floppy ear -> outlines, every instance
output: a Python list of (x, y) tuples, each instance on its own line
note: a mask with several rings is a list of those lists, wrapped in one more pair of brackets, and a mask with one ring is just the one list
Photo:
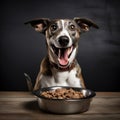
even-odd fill
[(99, 28), (98, 25), (97, 25), (92, 21), (89, 19), (76, 17), (75, 19), (74, 17), (74, 20), (78, 25), (81, 29), (83, 31), (89, 31), (89, 28), (92, 27), (96, 28), (97, 30)]
[(45, 32), (50, 22), (50, 19), (44, 18), (39, 18), (41, 19), (36, 19), (23, 23), (26, 24), (31, 24), (31, 26), (35, 28), (35, 31), (40, 32), (45, 34)]

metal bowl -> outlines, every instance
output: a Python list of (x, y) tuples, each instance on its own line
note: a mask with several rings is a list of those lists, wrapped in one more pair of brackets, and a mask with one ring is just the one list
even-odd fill
[[(40, 89), (40, 90), (32, 92), (35, 94), (33, 95), (36, 95), (38, 99), (38, 103), (41, 110), (48, 112), (54, 113), (57, 114), (72, 114), (85, 112), (89, 109), (90, 105), (90, 103), (93, 97), (96, 95), (94, 91), (88, 89), (75, 87), (67, 87), (56, 86), (52, 87), (49, 87)], [(52, 99), (46, 98), (42, 96), (41, 97), (41, 93), (45, 91), (49, 91), (54, 90), (59, 88), (64, 88), (68, 89), (72, 88), (73, 90), (82, 92), (84, 96), (84, 98), (76, 99)]]

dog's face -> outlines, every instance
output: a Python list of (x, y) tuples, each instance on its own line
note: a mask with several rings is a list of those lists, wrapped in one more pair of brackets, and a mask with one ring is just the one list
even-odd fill
[(58, 19), (60, 20), (55, 20), (51, 22), (51, 23), (46, 31), (46, 38), (48, 46), (49, 57), (52, 62), (57, 63), (58, 66), (64, 68), (70, 65), (75, 58), (77, 49), (78, 41), (78, 40), (80, 36), (80, 30), (78, 26), (74, 20), (69, 20), (69, 19), (64, 20)]
[(98, 28), (98, 26), (90, 20), (86, 19), (77, 18), (71, 19), (56, 19), (52, 20), (44, 18), (42, 19), (33, 20), (26, 23), (29, 23), (34, 27), (36, 31), (44, 33), (46, 37), (47, 46), (48, 50), (48, 53), (50, 61), (58, 65), (59, 67), (64, 68), (68, 67), (73, 61), (75, 58), (77, 52), (78, 46), (78, 41), (80, 37), (81, 32), (90, 30), (89, 29), (89, 27), (94, 26), (92, 27)]

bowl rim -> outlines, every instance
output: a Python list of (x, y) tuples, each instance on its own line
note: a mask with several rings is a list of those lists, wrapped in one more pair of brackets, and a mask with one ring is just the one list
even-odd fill
[[(84, 88), (77, 87), (63, 86), (50, 86), (52, 87), (47, 87), (41, 88), (32, 92), (33, 94), (39, 98), (48, 100), (59, 101), (79, 101), (85, 99), (89, 99), (97, 95), (96, 94), (93, 90), (92, 90)], [(52, 90), (58, 89), (59, 88), (64, 88), (68, 89), (72, 88), (73, 90), (80, 91), (84, 90), (89, 91), (90, 95), (86, 97), (80, 98), (74, 98), (66, 99), (68, 98), (62, 99), (57, 99), (47, 98), (41, 95), (40, 96), (41, 92)]]

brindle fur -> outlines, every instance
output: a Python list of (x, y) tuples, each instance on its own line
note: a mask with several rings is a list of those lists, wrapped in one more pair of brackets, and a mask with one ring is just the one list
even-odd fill
[[(44, 34), (46, 37), (46, 41), (48, 54), (42, 61), (40, 67), (40, 71), (38, 74), (34, 88), (34, 90), (37, 90), (42, 87), (48, 87), (54, 85), (62, 85), (75, 86), (85, 88), (85, 86), (81, 71), (81, 69), (76, 59), (75, 59), (78, 49), (78, 41), (82, 32), (90, 31), (89, 30), (90, 27), (98, 28), (98, 27), (94, 22), (90, 20), (85, 18), (81, 18), (77, 17), (78, 18), (70, 19), (55, 19), (51, 20), (47, 18), (43, 18), (37, 19), (30, 21), (26, 22), (26, 24), (31, 24), (35, 29), (37, 31)], [(68, 48), (72, 46), (68, 45), (71, 44), (74, 48), (72, 51), (70, 58), (69, 64), (66, 66), (66, 69), (64, 68), (59, 69), (61, 66), (58, 65), (58, 59), (57, 57), (53, 51), (51, 51), (51, 44), (58, 45), (54, 47), (59, 47), (56, 49), (59, 49), (63, 47), (57, 42), (59, 41), (57, 41), (60, 34), (65, 35), (69, 38), (69, 44), (65, 47)], [(51, 25), (54, 25), (52, 24), (57, 24), (58, 28), (56, 31), (51, 31)], [(73, 24), (75, 28), (73, 32), (70, 27), (71, 24)], [(61, 81), (61, 77), (60, 79), (61, 76), (64, 80)], [(55, 67), (57, 64), (58, 68), (58, 69)], [(75, 62), (75, 63), (73, 66), (73, 62)], [(61, 33), (64, 31), (64, 34)], [(54, 63), (52, 66), (51, 63)], [(67, 69), (67, 68), (69, 68), (71, 69)], [(55, 63), (56, 65), (54, 66)], [(72, 74), (72, 76), (70, 75)], [(71, 76), (71, 79), (70, 77)]]

